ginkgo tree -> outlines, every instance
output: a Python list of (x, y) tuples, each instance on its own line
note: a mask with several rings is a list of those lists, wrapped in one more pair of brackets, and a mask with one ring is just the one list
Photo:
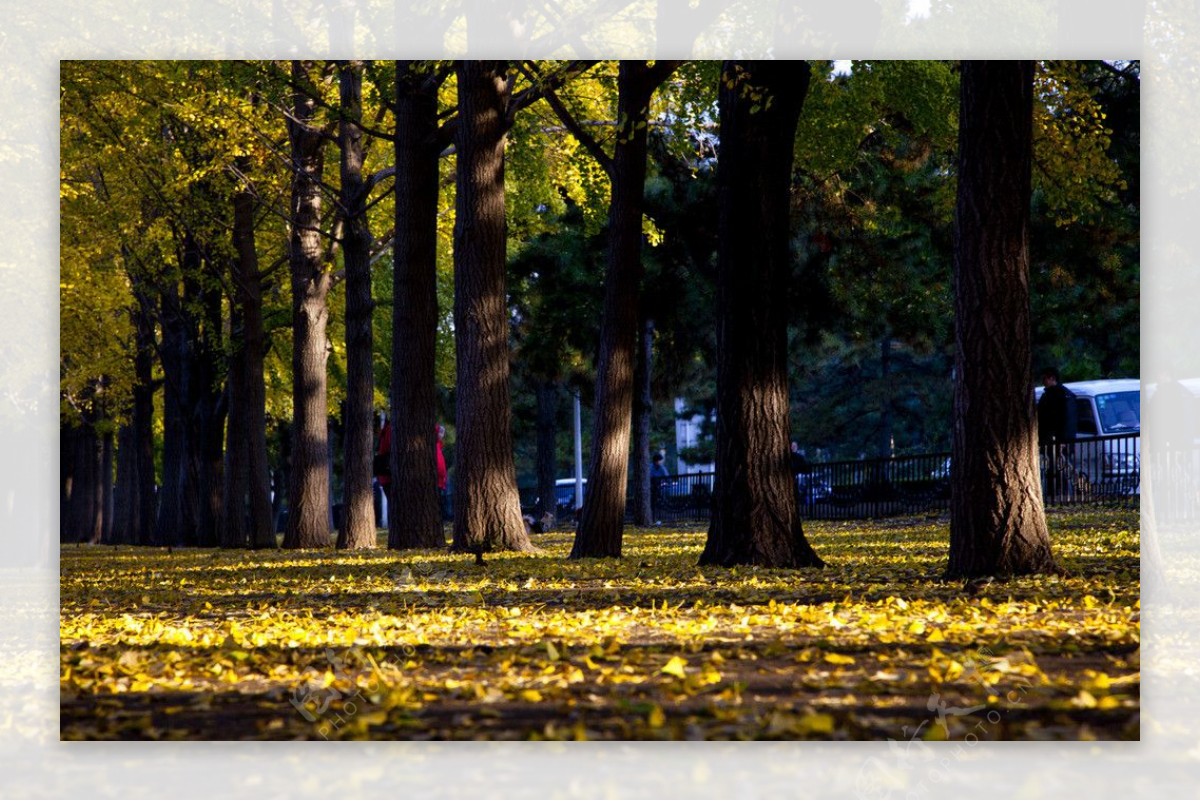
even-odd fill
[[(386, 405), (397, 431), (392, 487), (411, 489), (414, 515), (392, 515), (392, 547), (445, 544), (433, 486), (433, 428), (456, 403), (459, 422), (450, 433), (461, 510), (469, 508), (475, 421), (473, 383), (488, 370), (455, 370), (452, 345), (470, 349), (472, 312), (451, 286), (476, 268), (466, 252), (481, 205), (460, 202), (462, 131), (454, 62), (115, 62), (63, 65), (63, 418), (89, 439), (65, 468), (80, 468), (79, 516), (70, 536), (111, 536), (143, 543), (269, 546), (275, 542), (275, 514), (288, 496), (288, 545), (331, 544), (332, 505), (343, 501), (342, 546), (374, 544), (370, 464), (372, 410)], [(555, 369), (553, 347), (540, 357), (539, 380), (495, 390), (551, 394), (565, 374), (596, 371), (593, 466), (579, 554), (618, 554), (633, 427), (635, 485), (648, 450), (646, 388), (683, 375), (709, 385), (716, 352), (709, 324), (716, 205), (702, 196), (721, 167), (716, 152), (715, 64), (662, 62), (509, 62), (498, 67), (506, 99), (502, 209), (488, 292), (497, 296), (490, 369), (510, 350), (522, 359), (557, 280), (594, 300), (557, 309), (589, 320), (549, 320), (569, 371)], [(793, 334), (789, 379), (821, 357), (871, 345), (884, 373), (864, 402), (887, 406), (889, 340), (935, 352), (947, 335), (948, 233), (957, 75), (949, 62), (856, 62), (840, 77), (818, 61), (794, 145), (791, 276), (784, 286)], [(1117, 262), (1137, 254), (1126, 167), (1109, 152), (1128, 130), (1128, 115), (1113, 133), (1097, 78), (1129, 66), (1046, 62), (1035, 71), (1033, 174), (1036, 220), (1088, 245), (1053, 250), (1035, 285), (1091, 295), (1110, 276), (1130, 276)], [(602, 289), (581, 264), (544, 279), (533, 275), (602, 242), (610, 254), (608, 324), (588, 343)], [(673, 302), (672, 283), (687, 287), (687, 312), (649, 308)], [(569, 227), (570, 252), (536, 255)], [(100, 500), (111, 485), (115, 463), (114, 513)], [(1101, 258), (1096, 277), (1074, 259)], [(1117, 348), (1089, 334), (1088, 348)], [(863, 404), (844, 404), (844, 418), (860, 413)], [(504, 505), (515, 505), (515, 486), (506, 486)], [(505, 543), (487, 533), (469, 542)]]

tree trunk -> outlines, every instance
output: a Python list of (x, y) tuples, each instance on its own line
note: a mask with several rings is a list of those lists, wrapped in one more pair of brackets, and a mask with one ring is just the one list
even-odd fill
[(188, 501), (187, 449), (188, 443), (185, 401), (188, 385), (187, 333), (183, 329), (181, 302), (176, 287), (170, 286), (160, 293), (162, 335), (161, 364), (164, 375), (162, 479), (153, 544), (159, 546), (174, 546), (193, 539), (194, 526), (194, 515)]
[(108, 541), (113, 544), (135, 544), (138, 540), (136, 529), (138, 508), (137, 499), (136, 449), (134, 443), (134, 430), (131, 424), (121, 425), (117, 434), (116, 457), (116, 477), (113, 499), (112, 527)]
[(542, 522), (549, 513), (551, 525), (556, 522), (557, 514), (556, 489), (557, 471), (557, 425), (559, 394), (557, 382), (549, 380), (538, 380), (536, 388), (536, 401), (537, 405), (536, 422), (536, 464), (538, 503), (535, 511), (537, 519)]
[[(267, 453), (264, 370), (265, 337), (263, 320), (261, 278), (259, 274), (254, 224), (257, 205), (253, 188), (244, 184), (235, 194), (233, 200), (233, 241), (235, 253), (232, 263), (234, 299), (240, 317), (242, 334), (236, 356), (239, 371), (238, 392), (231, 393), (229, 430), (237, 432), (239, 442), (230, 444), (243, 455), (245, 468), (244, 493), (248, 506), (248, 528), (246, 539), (251, 548), (274, 548), (277, 544), (270, 492), (270, 479)], [(246, 176), (250, 170), (249, 159), (239, 159), (239, 170)], [(235, 403), (237, 408), (237, 426), (233, 420)], [(247, 507), (239, 499), (238, 506), (242, 511)]]
[(136, 523), (131, 526), (132, 543), (149, 546), (153, 541), (157, 506), (153, 436), (153, 397), (155, 392), (153, 374), (155, 335), (152, 319), (152, 305), (143, 292), (137, 291), (137, 307), (134, 311), (136, 352), (134, 358), (135, 384), (133, 390), (133, 405), (132, 422), (134, 458), (134, 472), (136, 483)]
[(951, 532), (948, 575), (958, 577), (1036, 573), (1056, 570), (1043, 509), (1036, 451), (1036, 430), (1031, 388), (1031, 337), (1028, 246), (1032, 139), (1032, 62), (966, 61), (962, 68), (954, 268), (956, 340), (952, 462)]
[[(315, 111), (315, 100), (297, 92), (288, 126), (292, 162), (290, 263), (293, 300), (293, 404), (292, 463), (290, 478), (288, 525), (283, 544), (284, 548), (316, 548), (330, 545), (330, 486), (327, 411), (327, 350), (328, 294), (332, 280), (319, 233), (321, 221), (321, 188), (324, 143), (321, 133), (309, 125)], [(291, 69), (297, 86), (304, 83), (304, 66), (294, 61)]]
[(621, 61), (619, 69), (618, 118), (621, 122), (611, 169), (611, 195), (608, 226), (609, 248), (596, 385), (591, 458), (587, 472), (588, 486), (570, 557), (621, 557), (629, 463), (635, 353), (638, 330), (638, 298), (643, 269), (641, 258), (642, 220), (647, 151), (647, 118), (649, 101), (657, 83), (645, 61)]
[(894, 427), (893, 396), (891, 390), (891, 368), (893, 337), (889, 334), (882, 338), (880, 348), (880, 372), (881, 380), (880, 411), (880, 438), (878, 444), (878, 457), (883, 458), (891, 458), (894, 454)]
[[(224, 504), (220, 524), (219, 546), (225, 548), (243, 548), (249, 545), (247, 523), (247, 503), (249, 488), (248, 452), (246, 440), (245, 406), (247, 375), (243, 337), (244, 323), (239, 287), (241, 280), (240, 259), (236, 254), (230, 265), (233, 296), (230, 300), (230, 325), (233, 332), (227, 379), (228, 404), (223, 491)], [(234, 240), (236, 249), (240, 227), (247, 222), (239, 218), (236, 196), (234, 206)]]
[(362, 61), (350, 61), (339, 64), (341, 112), (339, 135), (341, 158), (341, 194), (345, 217), (342, 245), (346, 279), (346, 332), (347, 376), (343, 477), (343, 517), (337, 540), (337, 548), (359, 549), (376, 547), (376, 536), (372, 480), (372, 465), (374, 449), (374, 380), (370, 249), (372, 241), (366, 214), (367, 192), (362, 174), (364, 155), (361, 124), (362, 108)]
[(395, 221), (391, 395), (391, 477), (388, 486), (388, 549), (440, 548), (445, 546), (437, 486), (435, 357), (439, 310), (436, 291), (437, 221), (439, 188), (437, 134), (437, 83), (414, 62), (397, 62)]
[(653, 404), (651, 387), (654, 321), (646, 318), (641, 325), (638, 358), (635, 367), (635, 377), (636, 393), (634, 403), (634, 461), (632, 475), (634, 490), (633, 500), (635, 525), (648, 526), (654, 523), (651, 490), (650, 463), (652, 458), (651, 449), (651, 419)]
[(114, 438), (111, 429), (101, 437), (101, 469), (99, 489), (101, 494), (100, 509), (101, 518), (100, 535), (96, 542), (113, 543), (113, 518), (115, 502), (114, 497)]
[(75, 439), (78, 434), (76, 427), (64, 422), (60, 427), (59, 451), (60, 487), (60, 511), (59, 515), (60, 535), (60, 543), (70, 541), (72, 528), (72, 500), (75, 490), (75, 481), (78, 470), (76, 460)]
[(212, 269), (212, 258), (206, 249), (191, 233), (183, 236), (183, 272), (184, 304), (182, 314), (187, 338), (185, 412), (187, 419), (188, 482), (185, 486), (189, 503), (194, 512), (194, 525), (185, 531), (191, 537), (183, 539), (186, 546), (215, 547), (218, 543), (222, 511), (224, 431), (227, 398), (221, 386), (222, 371), (219, 362), (222, 351), (222, 293), (217, 282), (204, 275), (205, 267)]
[[(246, 377), (242, 353), (231, 353), (228, 382), (228, 389), (230, 397), (227, 421), (223, 496), (224, 500), (220, 529), (219, 545), (223, 548), (246, 548), (249, 544), (247, 521), (247, 505), (249, 486), (248, 452), (245, 441), (244, 398)], [(240, 321), (240, 313), (231, 315), (235, 331)]]
[(521, 515), (513, 455), (509, 385), (508, 315), (505, 284), (506, 244), (504, 169), (507, 91), (502, 62), (460, 61), (457, 65), (459, 104), (456, 215), (454, 238), (455, 276), (454, 308), (457, 380), (457, 471), (454, 486), (454, 550), (480, 553), (491, 550), (532, 550)]
[(719, 237), (717, 294), (718, 326), (716, 469), (712, 518), (700, 564), (752, 564), (781, 569), (824, 565), (804, 537), (789, 460), (789, 404), (787, 382), (787, 286), (791, 271), (789, 240), (789, 202), (795, 131), (811, 77), (806, 62), (725, 62), (719, 91), (720, 139), (718, 158)]
[(82, 425), (68, 429), (71, 447), (70, 489), (66, 516), (62, 522), (61, 542), (101, 542), (104, 523), (103, 519), (104, 497), (102, 476), (103, 456), (103, 445), (92, 424), (85, 420)]

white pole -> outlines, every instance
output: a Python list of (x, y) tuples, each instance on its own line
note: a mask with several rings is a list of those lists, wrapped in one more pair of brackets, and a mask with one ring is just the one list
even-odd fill
[(574, 396), (574, 447), (575, 469), (575, 510), (581, 509), (583, 501), (583, 476), (582, 453), (581, 420), (581, 408), (579, 391), (575, 391)]

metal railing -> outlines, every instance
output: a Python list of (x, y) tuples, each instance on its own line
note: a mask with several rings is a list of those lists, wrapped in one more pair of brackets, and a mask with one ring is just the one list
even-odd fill
[[(947, 452), (911, 456), (817, 463), (796, 478), (802, 514), (807, 519), (866, 519), (945, 511), (949, 508), (952, 463)], [(1141, 483), (1140, 435), (1131, 434), (1097, 439), (1080, 439), (1070, 445), (1040, 448), (1040, 468), (1044, 503), (1048, 506), (1101, 503), (1125, 507), (1138, 506)], [(695, 473), (662, 477), (652, 481), (652, 506), (655, 521), (664, 523), (707, 521), (710, 515), (714, 473)]]

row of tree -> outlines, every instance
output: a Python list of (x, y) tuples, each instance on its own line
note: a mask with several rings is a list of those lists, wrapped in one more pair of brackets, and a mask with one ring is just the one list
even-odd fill
[[(116, 542), (271, 547), (286, 490), (286, 548), (331, 544), (330, 410), (337, 410), (342, 482), (338, 547), (371, 547), (375, 541), (371, 480), (375, 408), (385, 406), (393, 423), (389, 548), (442, 546), (432, 433), (451, 384), (455, 440), (455, 550), (529, 549), (517, 496), (509, 355), (537, 396), (540, 498), (553, 499), (556, 387), (594, 372), (589, 488), (572, 556), (620, 556), (631, 453), (648, 454), (655, 384), (695, 382), (697, 361), (716, 358), (716, 493), (706, 563), (820, 564), (805, 541), (785, 465), (796, 400), (788, 395), (797, 339), (820, 340), (823, 308), (851, 309), (862, 297), (861, 319), (881, 317), (869, 294), (837, 293), (831, 286), (865, 262), (892, 302), (882, 334), (885, 363), (905, 319), (937, 310), (903, 298), (937, 296), (936, 243), (898, 198), (943, 193), (966, 159), (971, 68), (964, 67), (958, 146), (944, 109), (954, 65), (925, 63), (926, 80), (903, 92), (905, 65), (857, 63), (853, 74), (829, 79), (803, 62), (340, 62), (315, 63), (63, 63), (63, 536)], [(998, 216), (967, 234), (963, 195), (988, 198), (995, 187), (958, 181), (956, 303), (964, 303), (971, 284), (959, 274), (997, 261), (1005, 279), (956, 312), (958, 393), (1005, 324), (1026, 333), (1005, 342), (1005, 376), (986, 375), (1016, 427), (996, 429), (1001, 412), (956, 398), (956, 479), (975, 515), (1014, 486), (994, 465), (1037, 475), (1024, 445), (1031, 338), (1028, 255), (969, 254), (969, 237), (1011, 239)], [(982, 95), (1007, 97), (1020, 82), (1029, 124), (1008, 105), (999, 113), (1048, 158), (1038, 197), (1054, 214), (1098, 219), (1126, 207), (1091, 75), (1111, 73), (1122, 92), (1136, 79), (1136, 65), (1052, 65), (1039, 71), (1036, 125), (1033, 64), (977, 78)], [(649, 521), (649, 479), (644, 457), (632, 459), (636, 520)], [(1027, 184), (1006, 201), (1025, 210), (1019, 240), (1029, 235), (1030, 170), (1014, 159)], [(812, 225), (814, 210), (854, 204), (841, 226)], [(905, 241), (913, 256), (886, 260), (871, 251), (889, 241)], [(987, 320), (979, 304), (997, 317), (973, 340), (962, 320)], [(988, 145), (986, 161), (999, 164), (1007, 151)], [(716, 304), (691, 289), (715, 286)], [(967, 446), (966, 431), (993, 432)]]

